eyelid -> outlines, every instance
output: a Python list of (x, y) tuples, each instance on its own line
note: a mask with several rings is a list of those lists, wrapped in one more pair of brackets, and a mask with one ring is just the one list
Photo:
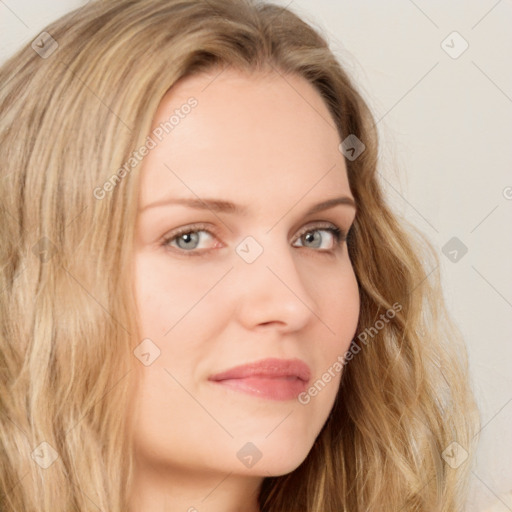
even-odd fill
[(202, 254), (209, 251), (209, 249), (189, 251), (184, 251), (170, 246), (170, 242), (178, 237), (183, 234), (191, 232), (199, 231), (203, 231), (208, 233), (215, 238), (219, 239), (219, 231), (213, 226), (209, 224), (205, 223), (194, 223), (189, 225), (188, 225), (174, 229), (169, 232), (162, 237), (161, 242), (166, 248), (170, 248), (175, 250), (181, 253), (188, 253), (197, 255)]
[(346, 230), (339, 226), (331, 222), (325, 221), (312, 221), (307, 224), (302, 228), (300, 230), (294, 240), (300, 239), (299, 238), (310, 231), (326, 229), (327, 230), (335, 230), (339, 232), (340, 240), (344, 240), (347, 234)]
[[(199, 250), (197, 249), (187, 251), (171, 246), (170, 242), (183, 234), (191, 232), (203, 231), (208, 233), (218, 240), (219, 238), (219, 230), (213, 225), (206, 223), (193, 223), (173, 230), (162, 237), (161, 243), (165, 248), (184, 256), (205, 256), (217, 247)], [(325, 253), (332, 253), (338, 248), (347, 240), (349, 230), (344, 229), (340, 226), (330, 221), (311, 221), (302, 227), (292, 241), (294, 243), (298, 240), (305, 234), (311, 231), (320, 230), (324, 229), (330, 231), (338, 239), (334, 249), (326, 250), (314, 250), (314, 252)], [(225, 245), (221, 242), (222, 246)]]

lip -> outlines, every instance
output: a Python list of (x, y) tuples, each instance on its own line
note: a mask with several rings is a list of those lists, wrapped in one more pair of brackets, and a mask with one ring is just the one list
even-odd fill
[(263, 398), (274, 400), (290, 400), (295, 398), (306, 389), (311, 375), (311, 371), (308, 365), (300, 359), (288, 359), (269, 358), (234, 367), (209, 377), (208, 380), (216, 384), (230, 388), (234, 390)]

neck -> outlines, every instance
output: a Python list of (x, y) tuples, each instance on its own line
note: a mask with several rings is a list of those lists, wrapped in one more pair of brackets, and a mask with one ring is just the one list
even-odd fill
[(199, 473), (186, 470), (162, 471), (162, 467), (152, 470), (136, 471), (131, 488), (129, 499), (129, 512), (259, 512), (257, 499), (263, 478), (239, 475), (231, 473), (224, 474), (216, 472)]

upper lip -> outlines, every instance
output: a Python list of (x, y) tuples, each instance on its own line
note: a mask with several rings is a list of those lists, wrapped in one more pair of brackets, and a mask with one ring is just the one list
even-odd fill
[(209, 377), (209, 380), (218, 381), (233, 379), (239, 379), (251, 377), (283, 378), (284, 377), (296, 377), (306, 382), (310, 380), (311, 372), (310, 368), (306, 363), (299, 359), (290, 359), (269, 358), (260, 360), (237, 366)]

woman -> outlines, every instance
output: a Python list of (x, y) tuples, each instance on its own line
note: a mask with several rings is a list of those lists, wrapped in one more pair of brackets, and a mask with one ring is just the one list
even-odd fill
[(40, 37), (9, 60), (1, 69), (2, 224), (1, 323), (2, 388), (0, 497), (2, 510), (45, 511), (95, 510), (232, 512), (451, 511), (461, 510), (477, 426), (462, 342), (447, 318), (435, 274), (430, 273), (436, 254), (395, 219), (377, 181), (377, 135), (370, 111), (320, 35), (286, 8), (243, 0), (118, 0), (92, 3), (50, 25)]

